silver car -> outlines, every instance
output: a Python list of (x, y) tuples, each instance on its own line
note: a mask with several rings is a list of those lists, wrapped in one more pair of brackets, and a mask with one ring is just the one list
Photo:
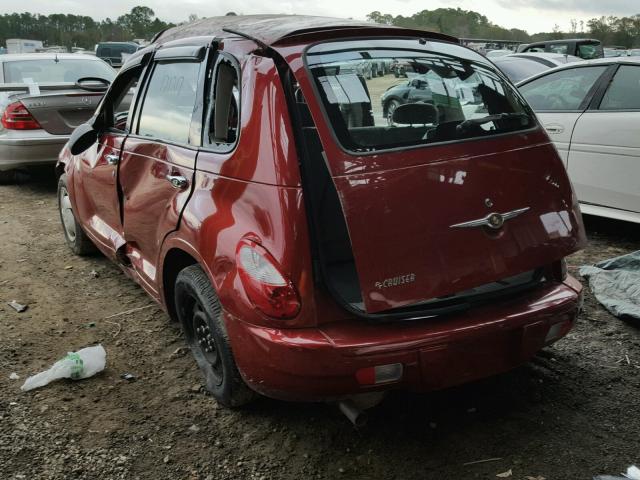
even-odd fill
[(74, 128), (87, 120), (92, 116), (106, 89), (115, 76), (115, 70), (102, 60), (90, 55), (45, 53), (41, 54), (10, 54), (0, 56), (0, 181), (7, 182), (15, 178), (16, 172), (39, 164), (55, 164), (60, 151), (67, 141)]

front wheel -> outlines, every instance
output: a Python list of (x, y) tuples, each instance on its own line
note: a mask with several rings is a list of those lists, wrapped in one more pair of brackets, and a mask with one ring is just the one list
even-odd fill
[(248, 388), (242, 379), (236, 364), (223, 320), (223, 312), (219, 300), (206, 275), (199, 265), (192, 265), (182, 270), (178, 275), (175, 286), (175, 303), (178, 318), (183, 327), (187, 342), (198, 365), (205, 378), (206, 386), (220, 404), (229, 407), (239, 407), (251, 401), (257, 395)]
[(96, 252), (96, 248), (92, 242), (84, 232), (75, 217), (72, 206), (67, 187), (67, 179), (65, 173), (59, 178), (58, 187), (58, 206), (66, 243), (75, 254), (81, 256), (89, 255)]

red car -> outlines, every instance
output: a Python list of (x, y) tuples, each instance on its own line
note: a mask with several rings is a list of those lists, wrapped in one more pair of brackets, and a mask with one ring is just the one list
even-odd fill
[[(564, 336), (572, 328), (581, 304), (581, 285), (567, 273), (564, 258), (584, 245), (585, 235), (577, 202), (559, 156), (524, 99), (485, 58), (442, 34), (335, 19), (294, 16), (243, 16), (205, 19), (165, 31), (126, 61), (91, 121), (77, 129), (59, 157), (59, 205), (67, 243), (80, 256), (96, 248), (116, 262), (180, 323), (210, 391), (222, 405), (239, 406), (258, 394), (289, 400), (361, 400), (361, 394), (397, 389), (423, 391), (444, 388), (508, 370), (530, 359), (537, 351)], [(367, 81), (353, 66), (364, 61), (404, 61), (428, 83), (434, 101), (402, 104), (394, 111), (391, 125), (382, 114), (380, 96), (395, 80), (392, 74)], [(123, 101), (133, 88), (133, 100)]]

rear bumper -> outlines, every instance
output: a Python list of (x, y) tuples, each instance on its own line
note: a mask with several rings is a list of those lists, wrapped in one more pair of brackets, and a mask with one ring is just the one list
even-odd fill
[(70, 137), (65, 135), (50, 135), (45, 132), (40, 136), (36, 136), (31, 132), (28, 133), (33, 136), (13, 136), (13, 131), (11, 135), (0, 136), (0, 171), (26, 167), (44, 164), (54, 164), (57, 162), (59, 153)]
[[(227, 326), (238, 366), (246, 383), (263, 395), (288, 400), (329, 400), (359, 393), (389, 389), (424, 391), (441, 389), (507, 371), (527, 361), (540, 349), (564, 336), (573, 326), (582, 303), (582, 285), (570, 276), (564, 283), (548, 285), (496, 305), (481, 307), (459, 315), (401, 323), (373, 324), (357, 319), (306, 329), (275, 329), (250, 325), (227, 314)], [(355, 372), (362, 368), (402, 362), (404, 374), (399, 382), (384, 385), (364, 386), (357, 382)]]

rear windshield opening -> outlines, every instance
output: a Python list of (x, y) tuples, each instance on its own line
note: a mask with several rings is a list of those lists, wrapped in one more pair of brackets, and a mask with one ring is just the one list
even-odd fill
[[(535, 122), (532, 112), (510, 85), (489, 65), (461, 47), (444, 44), (441, 52), (435, 41), (423, 45), (417, 40), (392, 40), (393, 47), (370, 47), (374, 42), (335, 42), (316, 45), (307, 52), (307, 63), (333, 128), (341, 144), (351, 151), (369, 151), (482, 137), (522, 130), (534, 126)], [(461, 55), (450, 54), (448, 49)]]

